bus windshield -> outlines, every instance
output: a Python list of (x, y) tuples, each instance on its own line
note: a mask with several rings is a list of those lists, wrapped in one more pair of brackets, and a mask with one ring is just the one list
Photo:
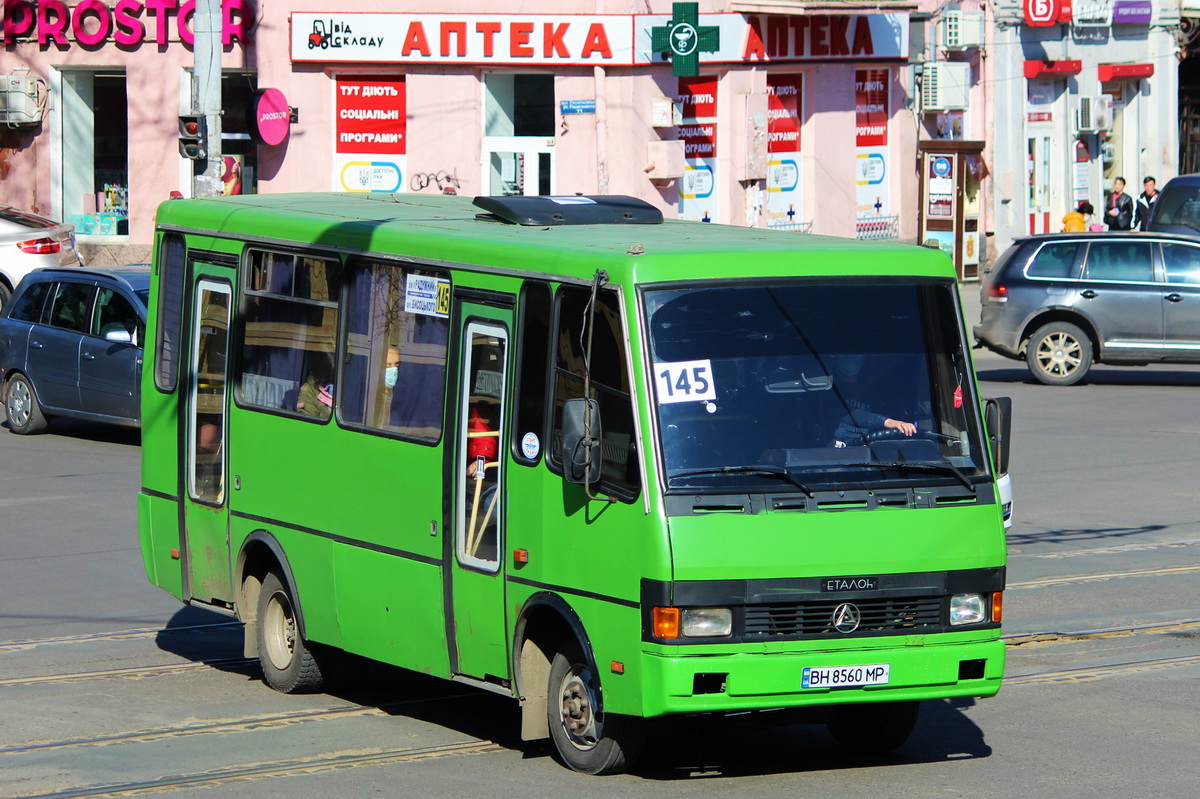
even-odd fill
[(958, 482), (969, 487), (988, 472), (979, 411), (959, 326), (951, 282), (845, 282), (792, 282), (653, 289), (643, 295), (651, 341), (658, 432), (669, 490), (755, 490), (781, 492)]

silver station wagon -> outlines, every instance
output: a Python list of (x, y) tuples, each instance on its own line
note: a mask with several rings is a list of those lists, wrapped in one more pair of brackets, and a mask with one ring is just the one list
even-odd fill
[(1135, 365), (1154, 363), (1200, 363), (1200, 238), (1150, 233), (1066, 233), (1026, 237), (1015, 242), (985, 275), (981, 287), (981, 323), (972, 329), (979, 344), (1007, 357), (1025, 360), (1034, 377), (1048, 385), (1072, 385), (1083, 379), (1093, 363)]

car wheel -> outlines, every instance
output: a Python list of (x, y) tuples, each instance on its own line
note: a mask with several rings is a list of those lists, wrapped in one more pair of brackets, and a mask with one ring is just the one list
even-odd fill
[(902, 745), (909, 737), (915, 727), (919, 715), (920, 703), (915, 701), (842, 706), (833, 710), (833, 715), (826, 723), (827, 728), (840, 745), (856, 753), (877, 754), (888, 752)]
[(300, 693), (317, 691), (324, 685), (324, 678), (321, 668), (308, 644), (301, 635), (296, 609), (291, 590), (277, 572), (272, 571), (264, 578), (259, 598), (257, 623), (258, 651), (264, 679), (270, 687), (283, 693)]
[(9, 300), (11, 296), (11, 291), (4, 281), (0, 279), (0, 310), (2, 310)]
[(1026, 351), (1026, 361), (1031, 372), (1041, 382), (1048, 385), (1072, 385), (1083, 379), (1092, 364), (1092, 344), (1088, 335), (1078, 326), (1064, 322), (1052, 322), (1039, 328), (1030, 339)]
[(31, 382), (25, 375), (18, 373), (9, 378), (5, 394), (5, 405), (10, 431), (23, 435), (38, 433), (45, 429), (47, 424), (46, 419), (41, 410)]

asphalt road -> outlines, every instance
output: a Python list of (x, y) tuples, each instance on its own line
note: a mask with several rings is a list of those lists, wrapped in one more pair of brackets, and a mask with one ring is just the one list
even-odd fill
[[(136, 433), (56, 421), (47, 435), (24, 438), (0, 430), (0, 797), (124, 795), (133, 789), (153, 797), (397, 796), (414, 797), (863, 797), (1194, 797), (1200, 794), (1197, 688), (1200, 684), (1200, 523), (1197, 401), (1200, 367), (1096, 368), (1087, 384), (1054, 389), (1033, 383), (1022, 363), (975, 351), (984, 393), (1015, 398), (1013, 472), (1017, 519), (1011, 531), (1005, 632), (1010, 643), (1005, 689), (987, 702), (927, 702), (913, 739), (891, 756), (871, 759), (840, 751), (823, 728), (802, 725), (786, 714), (684, 720), (660, 725), (644, 763), (632, 774), (602, 779), (578, 776), (556, 765), (544, 747), (518, 745), (516, 708), (509, 700), (399, 670), (355, 661), (345, 686), (329, 694), (284, 697), (262, 686), (255, 666), (241, 659), (239, 630), (224, 618), (185, 607), (147, 583), (139, 560), (135, 512), (139, 452)], [(967, 314), (977, 313), (968, 287)]]

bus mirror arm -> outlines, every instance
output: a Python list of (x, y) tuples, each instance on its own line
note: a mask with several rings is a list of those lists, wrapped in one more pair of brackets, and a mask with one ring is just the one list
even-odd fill
[(601, 500), (592, 492), (592, 486), (600, 483), (602, 456), (602, 430), (598, 402), (592, 396), (590, 366), (597, 297), (600, 288), (608, 283), (610, 276), (603, 270), (597, 270), (593, 277), (590, 299), (585, 309), (583, 330), (586, 335), (586, 340), (581, 333), (581, 342), (584, 358), (584, 389), (582, 398), (567, 400), (564, 404), (564, 416), (562, 437), (563, 443), (564, 476), (570, 482), (584, 485), (589, 500)]
[(1010, 447), (1012, 411), (1012, 401), (1010, 397), (984, 398), (985, 423), (997, 475), (1008, 474)]
[(564, 402), (562, 434), (564, 477), (568, 482), (588, 486), (590, 496), (590, 487), (599, 483), (601, 467), (601, 444), (602, 438), (600, 413), (598, 401), (594, 399), (575, 398)]

